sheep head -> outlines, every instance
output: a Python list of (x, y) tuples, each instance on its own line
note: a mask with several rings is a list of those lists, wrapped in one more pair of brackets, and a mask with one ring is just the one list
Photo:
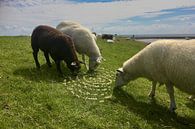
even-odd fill
[(75, 76), (79, 71), (81, 67), (80, 64), (80, 62), (79, 61), (74, 61), (69, 64), (67, 64), (68, 67)]
[(95, 59), (90, 59), (89, 64), (89, 71), (94, 71), (101, 63), (102, 57), (99, 57)]
[(115, 83), (115, 87), (119, 87), (118, 88), (123, 86), (127, 84), (129, 80), (127, 78), (128, 76), (127, 75), (123, 70), (123, 68), (120, 68), (116, 70), (116, 76)]

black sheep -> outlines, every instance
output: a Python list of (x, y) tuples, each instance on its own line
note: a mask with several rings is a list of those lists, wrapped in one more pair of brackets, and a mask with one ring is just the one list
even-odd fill
[(113, 35), (111, 34), (102, 34), (102, 39), (108, 39), (113, 40)]
[(78, 72), (80, 68), (80, 61), (78, 61), (74, 44), (71, 38), (67, 35), (66, 35), (59, 31), (54, 28), (48, 26), (42, 25), (40, 25), (34, 29), (31, 38), (31, 44), (33, 51), (33, 55), (36, 65), (37, 68), (40, 68), (40, 64), (39, 64), (37, 55), (40, 48), (44, 53), (44, 55), (46, 59), (48, 66), (51, 67), (51, 64), (49, 58), (49, 54), (55, 62), (56, 63), (57, 71), (61, 74), (62, 74), (61, 67), (60, 69), (60, 64), (61, 60), (64, 60), (67, 65), (67, 66), (71, 71), (73, 73)]

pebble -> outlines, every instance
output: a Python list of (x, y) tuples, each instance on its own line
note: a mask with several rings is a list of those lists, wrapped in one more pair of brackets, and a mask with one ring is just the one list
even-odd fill
[(112, 86), (111, 85), (114, 79), (114, 72), (107, 70), (109, 71), (105, 71), (105, 70), (103, 67), (97, 74), (88, 76), (89, 75), (84, 75), (80, 77), (78, 77), (74, 80), (71, 80), (71, 78), (68, 78), (64, 80), (63, 84), (67, 86), (67, 90), (71, 92), (72, 94), (78, 98), (82, 99), (95, 101), (96, 100), (101, 103), (104, 102), (104, 99), (107, 99), (112, 97), (110, 92), (112, 88)]

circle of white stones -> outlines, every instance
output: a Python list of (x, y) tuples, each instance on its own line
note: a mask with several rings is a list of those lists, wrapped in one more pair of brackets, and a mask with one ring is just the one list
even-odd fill
[(97, 71), (99, 72), (92, 74), (88, 74), (80, 76), (76, 79), (65, 79), (63, 84), (66, 85), (68, 91), (78, 98), (84, 99), (87, 100), (91, 100), (95, 101), (104, 102), (104, 100), (110, 98), (112, 93), (112, 83), (114, 79), (114, 72), (109, 70), (105, 70), (104, 68), (101, 69)]

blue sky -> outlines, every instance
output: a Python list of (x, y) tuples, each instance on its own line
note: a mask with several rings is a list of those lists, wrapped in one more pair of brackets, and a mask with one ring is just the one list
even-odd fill
[[(137, 16), (129, 18), (131, 20), (135, 23), (140, 24), (148, 25), (151, 24), (155, 24), (153, 23), (161, 21), (166, 22), (168, 22), (168, 19), (175, 18), (173, 17), (183, 16), (183, 17), (191, 15), (195, 15), (195, 6), (191, 6), (193, 7), (187, 7), (177, 8), (171, 9), (161, 10), (157, 12), (146, 12), (145, 15), (149, 15), (155, 13), (163, 13), (156, 16), (151, 17)], [(123, 20), (127, 20), (129, 19), (125, 19)], [(193, 21), (193, 19), (190, 20)]]
[(0, 35), (31, 35), (33, 29), (37, 26), (41, 24), (49, 25), (54, 27), (60, 22), (64, 20), (74, 21), (79, 22), (90, 29), (100, 34), (102, 33), (125, 34), (195, 34), (195, 0), (128, 0), (63, 0), (27, 0), (0, 0)]

